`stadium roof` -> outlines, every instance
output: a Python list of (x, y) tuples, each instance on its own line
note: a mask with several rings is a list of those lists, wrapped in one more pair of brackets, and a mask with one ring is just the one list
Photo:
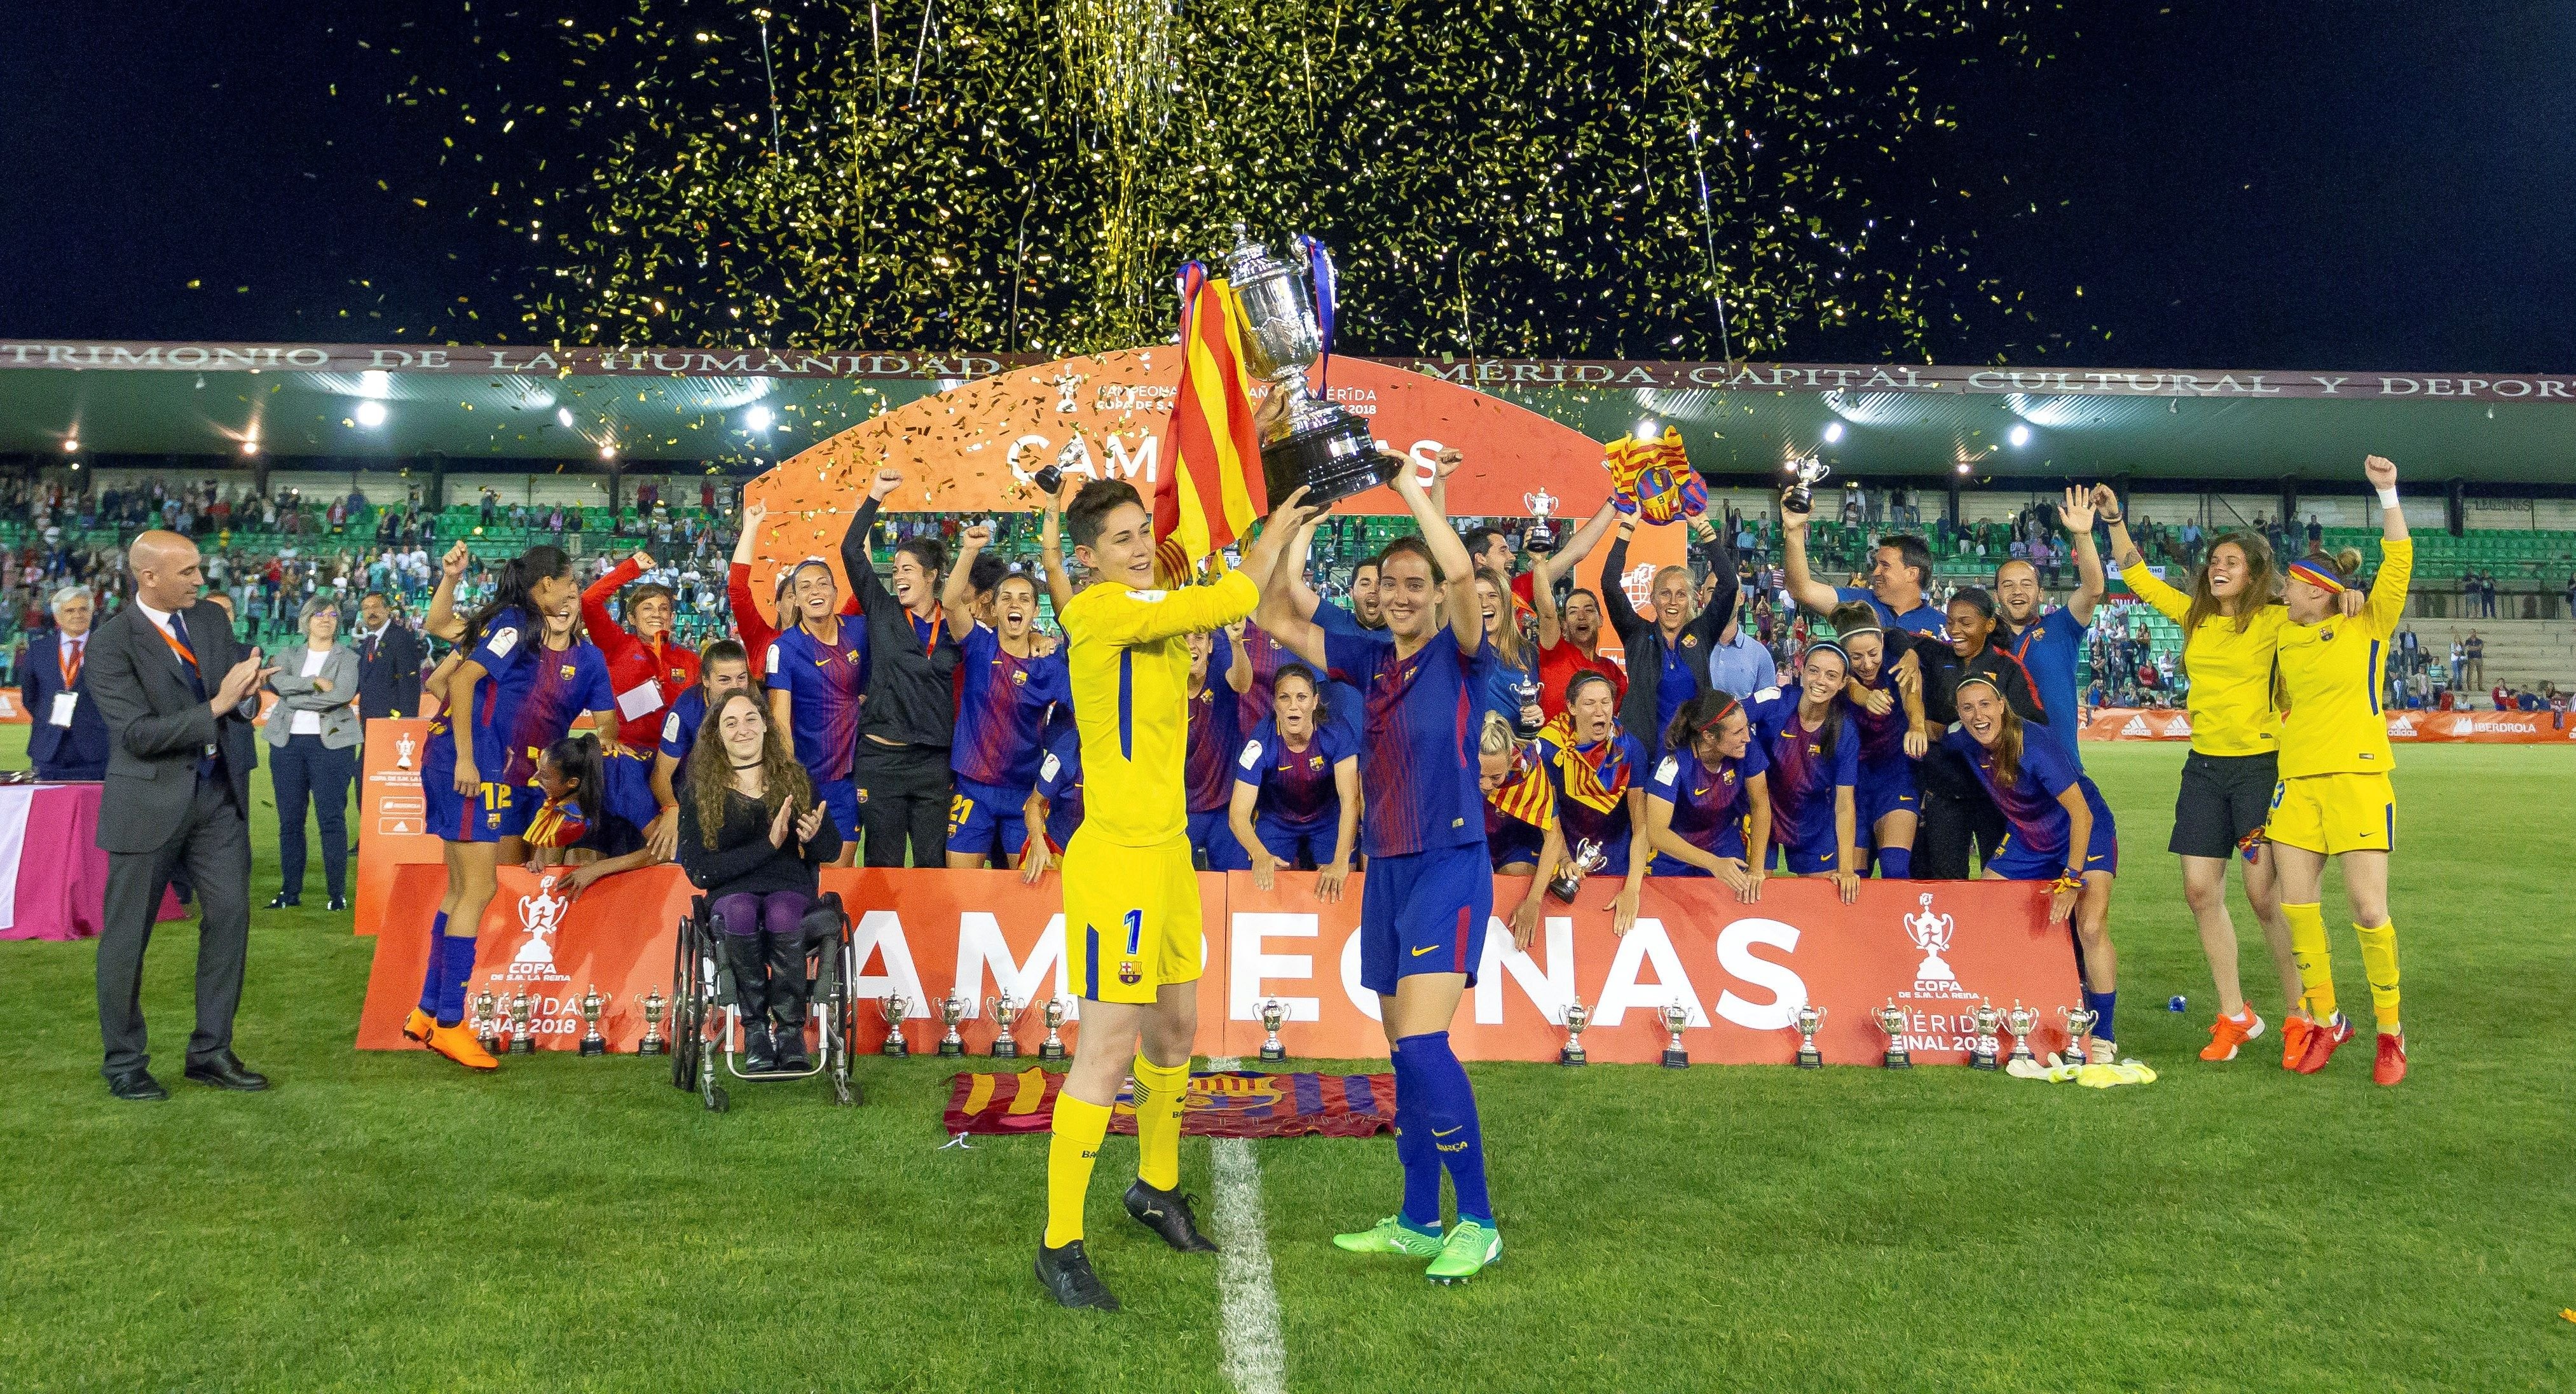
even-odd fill
[[(1511, 399), (1606, 442), (1648, 417), (1681, 425), (1693, 461), (1712, 476), (1768, 474), (1793, 455), (1818, 452), (1846, 476), (1946, 478), (1963, 462), (1979, 482), (2089, 475), (2247, 482), (2346, 481), (2367, 450), (2401, 459), (2415, 476), (2512, 487), (2576, 485), (2576, 376), (2362, 372), (2081, 370), (1903, 364), (1797, 365), (1458, 358), (1386, 361)], [(775, 460), (888, 409), (975, 377), (1043, 361), (1033, 355), (118, 342), (0, 340), (0, 453), (60, 455), (69, 440), (91, 455), (239, 455), (246, 440), (271, 459), (523, 461), (662, 463)]]

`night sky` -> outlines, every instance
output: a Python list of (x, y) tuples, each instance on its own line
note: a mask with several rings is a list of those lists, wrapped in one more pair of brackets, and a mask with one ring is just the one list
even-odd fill
[[(1915, 159), (2008, 182), (2011, 193), (1973, 216), (1975, 269), (2025, 293), (2035, 321), (1934, 342), (1938, 359), (2113, 366), (2567, 371), (2576, 368), (2576, 314), (2564, 272), (2576, 262), (2576, 4), (2239, 4), (2079, 6), (2081, 33), (2035, 71), (1993, 64), (1955, 89), (1961, 129), (1915, 148)], [(436, 114), (383, 104), (404, 77), (456, 49), (462, 14), (455, 0), (353, 15), (350, 8), (256, 0), (217, 6), (8, 5), (0, 15), (0, 337), (387, 341), (390, 323), (431, 324), (447, 306), (475, 306), (493, 326), (515, 325), (509, 292), (535, 279), (528, 245), (458, 216), (457, 173), (436, 168), (444, 126)], [(1839, 334), (1780, 356), (1845, 358), (1869, 346)], [(558, 2), (548, 13), (623, 8)]]

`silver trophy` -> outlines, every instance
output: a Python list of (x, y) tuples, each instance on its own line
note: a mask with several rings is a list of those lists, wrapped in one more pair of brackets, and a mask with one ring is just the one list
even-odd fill
[(1993, 1008), (1990, 1001), (1983, 1001), (1971, 1016), (1975, 1032), (1970, 1064), (1975, 1069), (1991, 1071), (1998, 1068), (1998, 1046), (1997, 1033), (2003, 1015)]
[(2079, 1066), (2089, 1062), (2088, 1038), (2098, 1019), (2098, 1013), (2086, 1008), (2061, 1008), (2058, 1013), (2064, 1021), (2068, 1040), (2068, 1050), (2062, 1061), (2067, 1064)]
[(660, 1032), (660, 1025), (669, 1003), (656, 987), (649, 992), (640, 1005), (647, 1029), (638, 1044), (638, 1055), (655, 1056), (668, 1053), (668, 1045)]
[(1687, 1002), (1677, 999), (1659, 1010), (1658, 1019), (1668, 1032), (1668, 1041), (1660, 1056), (1660, 1065), (1669, 1068), (1686, 1068), (1690, 1062), (1681, 1034), (1690, 1022), (1691, 1008)]
[(472, 1000), (471, 1009), (477, 1044), (488, 1053), (498, 1054), (500, 1049), (497, 1019), (497, 1000), (488, 988), (477, 993)]
[(2038, 1028), (2041, 1019), (2038, 1011), (2025, 1007), (2017, 999), (2012, 1009), (2004, 1014), (2004, 1028), (2015, 1037), (2016, 1042), (2009, 1058), (2013, 1061), (2037, 1063), (2030, 1046), (2030, 1038)]
[(1060, 1035), (1060, 1028), (1069, 1017), (1073, 999), (1060, 996), (1047, 999), (1043, 1008), (1043, 1019), (1047, 1032), (1041, 1043), (1039, 1054), (1041, 1061), (1048, 1064), (1062, 1064), (1068, 1060), (1068, 1050)]
[(533, 1004), (529, 994), (522, 988), (510, 997), (508, 1006), (511, 1034), (509, 1054), (535, 1054), (536, 1046), (532, 1025)]
[(1548, 885), (1548, 893), (1563, 903), (1572, 904), (1577, 897), (1584, 878), (1607, 863), (1606, 853), (1598, 842), (1592, 839), (1581, 839), (1576, 845), (1571, 856), (1559, 866)]
[(607, 1052), (608, 1044), (600, 1029), (600, 1022), (605, 1008), (612, 999), (609, 995), (601, 994), (592, 983), (578, 1002), (578, 1008), (585, 1025), (585, 1031), (579, 1041), (579, 1054), (585, 1057), (603, 1056)]
[(1330, 351), (1325, 326), (1332, 314), (1329, 258), (1313, 243), (1314, 261), (1325, 272), (1320, 319), (1316, 288), (1310, 288), (1311, 269), (1276, 260), (1237, 223), (1235, 246), (1226, 259), (1226, 275), (1242, 309), (1241, 338), (1247, 369), (1287, 399), (1286, 411), (1274, 418), (1260, 445), (1267, 496), (1274, 504), (1299, 487), (1307, 488), (1306, 505), (1318, 507), (1388, 482), (1399, 462), (1381, 454), (1364, 421), (1328, 401), (1316, 398), (1306, 379), (1306, 368)]
[(911, 1004), (902, 994), (897, 993), (878, 1000), (878, 1007), (888, 1026), (888, 1034), (878, 1053), (884, 1056), (902, 1058), (910, 1054), (903, 1033), (903, 1026)]
[(1592, 1011), (1578, 999), (1569, 1003), (1562, 1013), (1562, 1022), (1567, 1032), (1567, 1040), (1560, 1050), (1558, 1063), (1562, 1066), (1583, 1066), (1588, 1064), (1588, 1055), (1580, 1037), (1591, 1023)]
[(937, 1007), (946, 1029), (937, 1046), (937, 1055), (944, 1058), (962, 1057), (965, 1052), (959, 1024), (973, 1007), (972, 1001), (964, 998), (953, 991), (939, 1001)]
[(1910, 1054), (1904, 1043), (1904, 1033), (1907, 1023), (1907, 1011), (1894, 1003), (1891, 997), (1885, 1005), (1872, 1011), (1873, 1018), (1889, 1039), (1883, 1058), (1883, 1067), (1891, 1069), (1911, 1068)]
[(1288, 1016), (1288, 1009), (1285, 1003), (1274, 997), (1262, 1000), (1257, 1007), (1259, 1018), (1267, 1034), (1259, 1053), (1259, 1059), (1265, 1063), (1283, 1063), (1287, 1057), (1278, 1033)]
[(1019, 1055), (1019, 1044), (1013, 1033), (1013, 1025), (1027, 1009), (1027, 1005), (1006, 992), (996, 998), (986, 998), (985, 1005), (1000, 1029), (990, 1051), (992, 1059), (1016, 1059)]
[(1787, 468), (1795, 477), (1796, 482), (1785, 491), (1781, 505), (1785, 511), (1802, 515), (1812, 512), (1812, 494), (1814, 486), (1830, 475), (1832, 468), (1813, 456), (1791, 463)]
[(1822, 1060), (1815, 1038), (1827, 1015), (1827, 1009), (1808, 1003), (1802, 1003), (1793, 1014), (1793, 1024), (1800, 1037), (1800, 1043), (1795, 1062), (1797, 1067), (1803, 1069), (1821, 1068)]

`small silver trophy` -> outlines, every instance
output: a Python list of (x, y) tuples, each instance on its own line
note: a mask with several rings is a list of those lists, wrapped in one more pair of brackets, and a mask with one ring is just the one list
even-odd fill
[(947, 1030), (937, 1044), (937, 1055), (944, 1058), (963, 1057), (964, 1045), (958, 1026), (974, 1004), (961, 996), (952, 989), (951, 993), (939, 1001), (937, 1008)]
[(535, 1053), (536, 1047), (532, 1025), (533, 1003), (528, 993), (523, 988), (513, 994), (509, 1000), (508, 1010), (511, 1027), (510, 1054), (529, 1055)]
[(878, 1007), (888, 1026), (888, 1034), (878, 1053), (885, 1056), (900, 1058), (907, 1057), (910, 1051), (903, 1035), (903, 1026), (910, 1004), (902, 994), (897, 993), (878, 1000)]
[(638, 1045), (638, 1055), (655, 1056), (666, 1054), (669, 1046), (660, 1033), (660, 1026), (669, 1004), (657, 987), (649, 991), (640, 1006), (647, 1028)]
[(2001, 1014), (1987, 1001), (1983, 1001), (1971, 1016), (1975, 1032), (1970, 1064), (1974, 1069), (1992, 1071), (1999, 1068), (1997, 1031), (2002, 1019)]
[(500, 1049), (497, 1018), (498, 1008), (494, 994), (488, 988), (477, 993), (472, 1002), (472, 1016), (477, 1044), (488, 1053), (498, 1054)]
[(1584, 1003), (1577, 999), (1569, 1002), (1562, 1012), (1561, 1021), (1567, 1032), (1567, 1038), (1559, 1053), (1558, 1062), (1561, 1066), (1578, 1067), (1588, 1065), (1588, 1054), (1581, 1041), (1581, 1036), (1591, 1023), (1592, 1011)]
[(1019, 1044), (1013, 1033), (1013, 1025), (1026, 1010), (1026, 1005), (1006, 991), (997, 998), (986, 998), (985, 1005), (1000, 1029), (990, 1051), (992, 1059), (1016, 1059), (1019, 1055)]
[(1582, 839), (1576, 844), (1572, 856), (1562, 863), (1550, 880), (1547, 893), (1564, 903), (1572, 904), (1577, 897), (1584, 878), (1606, 864), (1607, 856), (1600, 844), (1592, 839)]
[[(1319, 243), (1300, 238), (1310, 265), (1298, 266), (1274, 258), (1238, 224), (1234, 226), (1236, 245), (1226, 259), (1226, 274), (1242, 311), (1241, 344), (1247, 369), (1287, 399), (1287, 409), (1274, 419), (1260, 444), (1267, 495), (1274, 504), (1299, 487), (1307, 488), (1306, 505), (1316, 508), (1388, 482), (1395, 463), (1381, 453), (1364, 420), (1315, 395), (1306, 378), (1306, 366), (1329, 354), (1334, 291), (1329, 258)], [(1319, 277), (1310, 288), (1310, 272)]]
[(1785, 511), (1800, 514), (1811, 513), (1813, 503), (1812, 492), (1814, 487), (1830, 475), (1832, 468), (1814, 456), (1790, 463), (1786, 468), (1794, 474), (1796, 482), (1784, 493), (1782, 506)]
[(592, 983), (579, 1000), (579, 1010), (585, 1025), (585, 1031), (579, 1042), (579, 1055), (586, 1057), (603, 1056), (607, 1051), (607, 1043), (600, 1029), (600, 1020), (606, 1006), (612, 998), (599, 992)]
[(2058, 1013), (2064, 1021), (2068, 1038), (2068, 1052), (2062, 1059), (2067, 1064), (2079, 1066), (2089, 1062), (2088, 1040), (2099, 1015), (2090, 1009), (2080, 1007), (2072, 1009), (2061, 1007)]
[(1827, 1009), (1815, 1005), (1810, 1002), (1802, 1002), (1793, 1015), (1793, 1024), (1800, 1037), (1800, 1043), (1795, 1062), (1799, 1069), (1821, 1068), (1822, 1060), (1815, 1038), (1827, 1015)]
[(1283, 1063), (1287, 1057), (1278, 1033), (1288, 1016), (1288, 1009), (1285, 1003), (1274, 997), (1262, 1000), (1257, 1007), (1259, 1018), (1267, 1034), (1259, 1053), (1259, 1059), (1265, 1063)]
[(1691, 1008), (1687, 1002), (1677, 999), (1659, 1010), (1658, 1017), (1668, 1033), (1668, 1041), (1660, 1056), (1660, 1064), (1667, 1068), (1687, 1068), (1690, 1062), (1681, 1033), (1690, 1024)]
[(1049, 998), (1043, 1005), (1043, 1017), (1046, 1033), (1040, 1045), (1039, 1057), (1043, 1064), (1064, 1064), (1068, 1059), (1068, 1049), (1060, 1035), (1060, 1029), (1069, 1016), (1073, 999), (1061, 996)]
[(1904, 1043), (1904, 1033), (1907, 1023), (1906, 1010), (1894, 1003), (1891, 997), (1885, 1005), (1872, 1011), (1873, 1018), (1889, 1039), (1883, 1058), (1883, 1067), (1890, 1069), (1911, 1068), (1910, 1054)]
[(2013, 1008), (2004, 1015), (2004, 1027), (2015, 1039), (2015, 1045), (2008, 1058), (2013, 1061), (2037, 1063), (2030, 1046), (2030, 1038), (2040, 1024), (2039, 1012), (2024, 1006), (2016, 999)]

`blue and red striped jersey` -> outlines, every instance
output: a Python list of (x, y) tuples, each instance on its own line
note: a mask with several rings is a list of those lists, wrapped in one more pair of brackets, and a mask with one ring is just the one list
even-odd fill
[(1391, 633), (1324, 631), (1326, 655), (1334, 677), (1354, 685), (1363, 695), (1368, 739), (1360, 756), (1364, 795), (1362, 851), (1371, 858), (1408, 855), (1430, 849), (1482, 844), (1485, 833), (1477, 760), (1480, 700), (1496, 660), (1490, 641), (1481, 640), (1474, 656), (1463, 653), (1446, 626), (1418, 651), (1400, 659)]
[(1714, 768), (1702, 764), (1688, 746), (1672, 749), (1660, 761), (1648, 786), (1648, 795), (1672, 803), (1671, 830), (1679, 837), (1702, 850), (1716, 852), (1722, 834), (1738, 826), (1753, 811), (1746, 787), (1750, 780), (1766, 775), (1769, 766), (1761, 740), (1749, 741), (1743, 759), (1720, 758)]
[(791, 727), (795, 757), (816, 780), (828, 782), (848, 777), (854, 757), (858, 723), (870, 668), (866, 626), (842, 617), (834, 641), (825, 643), (800, 626), (782, 631), (772, 643), (765, 661), (766, 687), (789, 692)]
[(1291, 749), (1273, 721), (1263, 721), (1244, 744), (1235, 764), (1234, 782), (1252, 786), (1259, 792), (1254, 815), (1257, 825), (1300, 834), (1333, 830), (1339, 824), (1340, 804), (1334, 771), (1342, 759), (1356, 755), (1356, 748), (1331, 724), (1310, 732), (1304, 750)]
[[(1799, 721), (1800, 694), (1792, 688), (1746, 704), (1768, 765), (1768, 786), (1776, 845), (1816, 853), (1838, 850), (1835, 817), (1836, 789), (1857, 784), (1859, 740), (1854, 724), (1837, 706), (1814, 731)], [(1831, 750), (1826, 749), (1826, 730), (1833, 731)]]
[(586, 712), (616, 709), (604, 654), (587, 640), (577, 640), (564, 650), (549, 649), (538, 643), (528, 652), (526, 667), (531, 676), (511, 729), (509, 755), (503, 782), (526, 785), (535, 779), (537, 760), (545, 748), (568, 735), (576, 719)]
[(1021, 659), (1007, 651), (994, 628), (978, 623), (961, 644), (960, 695), (950, 767), (959, 779), (1023, 792), (1031, 786), (1041, 754), (1045, 721), (1051, 704), (1070, 701), (1069, 669), (1061, 653)]

